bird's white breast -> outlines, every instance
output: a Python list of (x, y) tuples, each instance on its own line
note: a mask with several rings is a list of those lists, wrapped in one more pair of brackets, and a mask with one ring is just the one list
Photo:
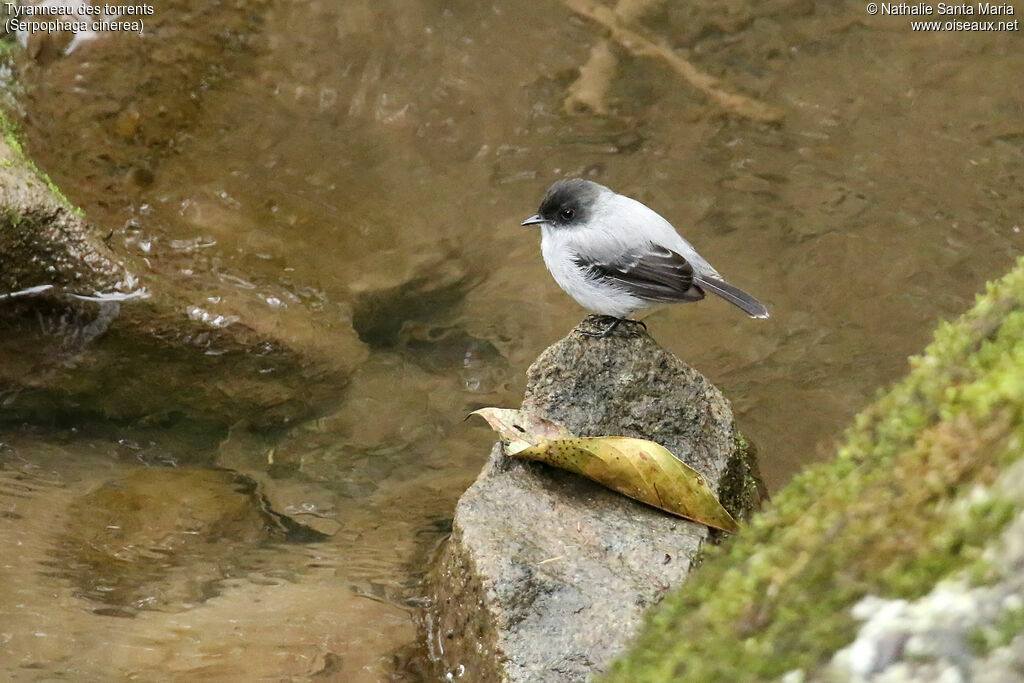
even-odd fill
[[(582, 306), (591, 312), (623, 318), (645, 305), (644, 301), (620, 289), (610, 285), (599, 286), (592, 280), (587, 277), (586, 270), (576, 264), (575, 259), (579, 253), (578, 236), (571, 230), (543, 225), (542, 230), (542, 253), (545, 264), (558, 285)], [(585, 253), (593, 255), (593, 250), (588, 249)]]

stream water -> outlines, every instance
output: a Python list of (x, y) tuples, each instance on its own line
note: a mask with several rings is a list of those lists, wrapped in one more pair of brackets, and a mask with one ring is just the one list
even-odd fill
[[(35, 39), (14, 61), (22, 83), (11, 94), (29, 154), (144, 275), (187, 291), (193, 320), (246, 320), (318, 364), (279, 370), (310, 390), (306, 416), (297, 423), (257, 415), (180, 419), (189, 381), (260, 394), (270, 370), (221, 356), (132, 349), (108, 319), (69, 354), (36, 343), (55, 334), (53, 319), (0, 342), (0, 363), (51, 363), (70, 378), (101, 356), (131, 369), (72, 405), (25, 407), (0, 435), (0, 673), (18, 679), (289, 679), (320, 675), (339, 680), (417, 679), (427, 675), (416, 627), (424, 566), (445, 535), (455, 502), (483, 463), (494, 436), (463, 417), (476, 407), (518, 405), (528, 364), (584, 315), (545, 273), (536, 232), (519, 226), (555, 178), (584, 175), (645, 202), (672, 221), (727, 278), (769, 304), (771, 320), (750, 320), (720, 300), (663, 308), (646, 318), (653, 337), (718, 384), (733, 404), (740, 430), (757, 444), (768, 488), (779, 488), (803, 465), (828, 456), (849, 419), (925, 345), (938, 321), (964, 311), (986, 280), (1003, 274), (1024, 245), (1024, 56), (1019, 32), (912, 32), (909, 17), (870, 17), (861, 3), (715, 2), (655, 5), (634, 24), (737, 91), (758, 97), (784, 113), (781, 124), (757, 123), (726, 112), (689, 85), (662, 60), (602, 46), (604, 31), (559, 3), (374, 0), (255, 2), (172, 0), (156, 7), (142, 34), (100, 34), (73, 44)], [(326, 540), (274, 535), (246, 483), (201, 480), (218, 492), (189, 502), (199, 511), (238, 495), (238, 510), (182, 521), (159, 504), (194, 484), (133, 479), (139, 467), (225, 467), (252, 477), (279, 513), (331, 521)], [(110, 521), (96, 510), (136, 510), (132, 497), (98, 496), (103, 487), (136, 491), (150, 511), (132, 543), (162, 548), (133, 582), (97, 579), (138, 558), (82, 551), (75, 538), (104, 549)], [(565, 96), (593, 52), (591, 67), (610, 75), (596, 108), (565, 107)], [(209, 536), (199, 545), (162, 536), (169, 527)], [(126, 410), (146, 398), (146, 417)], [(26, 399), (5, 397), (5, 411)]]

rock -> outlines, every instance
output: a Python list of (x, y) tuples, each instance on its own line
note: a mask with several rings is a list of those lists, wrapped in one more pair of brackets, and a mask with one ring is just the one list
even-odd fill
[(354, 302), (352, 317), (352, 325), (362, 341), (374, 347), (389, 348), (400, 344), (406, 324), (444, 318), (444, 314), (461, 302), (475, 278), (454, 253), (445, 251), (442, 244), (437, 251), (413, 253), (402, 266), (396, 266), (392, 253), (376, 254), (365, 258), (362, 265), (363, 274), (349, 286)]
[[(9, 293), (45, 285), (66, 288), (75, 293), (90, 295), (98, 292), (127, 294), (137, 287), (136, 278), (96, 235), (94, 231), (48, 181), (22, 155), (20, 146), (9, 132), (0, 138), (0, 293)], [(0, 129), (9, 131), (9, 125), (0, 114)]]
[[(451, 536), (432, 574), (434, 602), (427, 615), (431, 652), (447, 673), (473, 680), (582, 680), (603, 670), (640, 626), (643, 610), (685, 579), (696, 555), (711, 533), (707, 527), (673, 516), (614, 493), (573, 474), (503, 456), (498, 444), (481, 474), (458, 502)], [(620, 435), (649, 438), (662, 444), (702, 473), (715, 491), (754, 491), (752, 467), (735, 431), (730, 405), (707, 379), (656, 344), (646, 333), (625, 324), (604, 339), (585, 336), (580, 329), (602, 321), (588, 319), (568, 336), (545, 351), (530, 368), (523, 408), (560, 422), (579, 435)], [(722, 501), (734, 515), (744, 516), (755, 499), (735, 497)]]
[[(0, 395), (5, 403), (1, 422), (49, 422), (55, 419), (142, 421), (153, 425), (181, 416), (223, 429), (240, 421), (271, 427), (294, 424), (338, 403), (351, 370), (365, 359), (369, 352), (350, 327), (326, 323), (298, 307), (274, 310), (261, 301), (245, 301), (226, 292), (221, 308), (211, 312), (194, 305), (200, 294), (179, 282), (148, 271), (144, 283), (135, 276), (138, 265), (126, 251), (107, 248), (100, 229), (89, 224), (23, 153), (8, 121), (0, 114), (0, 239), (0, 351), (7, 361), (0, 369)], [(210, 291), (199, 301), (209, 308)], [(194, 381), (196, 373), (204, 377), (202, 384)]]
[(146, 468), (112, 480), (75, 501), (68, 510), (69, 520), (57, 553), (67, 576), (77, 587), (80, 595), (101, 604), (100, 613), (127, 615), (138, 609), (183, 609), (185, 605), (201, 602), (218, 593), (217, 583), (239, 571), (244, 554), (271, 537), (284, 535), (276, 518), (266, 511), (252, 480), (227, 470), (199, 468)]
[(147, 425), (172, 425), (183, 418), (216, 434), (242, 420), (258, 428), (289, 426), (314, 416), (326, 406), (333, 407), (340, 399), (349, 368), (332, 367), (330, 360), (303, 354), (242, 328), (208, 329), (186, 320), (173, 320), (169, 311), (148, 301), (125, 303), (52, 300), (42, 297), (26, 297), (0, 303), (0, 355), (7, 360), (0, 367), (0, 394), (6, 401), (0, 424), (43, 423), (57, 419), (101, 425), (110, 420)]
[(1018, 460), (1000, 473), (993, 485), (982, 494), (980, 488), (972, 492), (972, 497), (990, 506), (998, 505), (1014, 511), (1002, 530), (986, 544), (984, 581), (977, 580), (982, 572), (961, 571), (935, 584), (928, 593), (912, 601), (867, 595), (852, 608), (851, 615), (862, 623), (853, 642), (835, 653), (824, 672), (828, 680), (863, 680), (869, 677), (892, 680), (943, 680), (1004, 681), (1019, 680), (1024, 657), (1024, 638), (1020, 635), (1024, 626), (1024, 571), (1024, 487), (1024, 461)]
[(73, 502), (68, 508), (68, 523), (56, 549), (61, 574), (76, 584), (78, 594), (101, 605), (97, 612), (127, 617), (139, 610), (177, 611), (206, 600), (221, 593), (221, 582), (260, 565), (257, 556), (260, 544), (270, 540), (304, 543), (323, 540), (327, 536), (272, 508), (258, 482), (236, 471), (214, 468), (142, 468), (107, 482)]

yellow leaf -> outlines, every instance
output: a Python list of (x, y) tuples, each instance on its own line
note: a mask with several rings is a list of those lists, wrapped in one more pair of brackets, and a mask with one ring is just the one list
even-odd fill
[(625, 437), (576, 437), (564, 427), (547, 419), (523, 411), (488, 407), (470, 413), (483, 417), (505, 442), (507, 455), (538, 461), (585, 476), (617, 492), (685, 518), (731, 533), (738, 531), (737, 524), (717, 499), (702, 475), (688, 466), (661, 445), (647, 440)]
[(734, 534), (739, 526), (716, 498), (702, 475), (691, 468), (662, 446), (647, 440), (624, 437), (590, 437), (545, 440), (535, 445), (518, 450), (515, 456), (542, 462), (583, 475), (615, 491), (677, 515)]

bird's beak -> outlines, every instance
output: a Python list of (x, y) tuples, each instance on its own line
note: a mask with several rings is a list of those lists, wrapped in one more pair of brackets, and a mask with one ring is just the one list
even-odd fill
[(545, 223), (545, 219), (538, 214), (536, 214), (528, 218), (521, 223), (522, 226), (526, 226)]

